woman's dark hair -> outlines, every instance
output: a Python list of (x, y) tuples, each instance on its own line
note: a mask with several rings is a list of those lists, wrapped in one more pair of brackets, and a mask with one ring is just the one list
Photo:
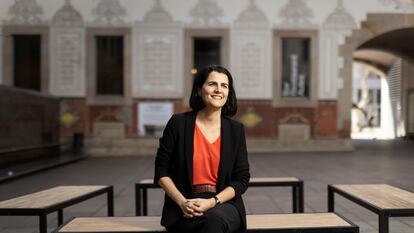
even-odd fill
[(214, 71), (220, 73), (224, 74), (228, 77), (229, 87), (229, 91), (227, 100), (225, 104), (222, 108), (221, 115), (231, 117), (237, 113), (237, 100), (236, 95), (233, 84), (233, 79), (229, 71), (225, 68), (221, 66), (215, 65), (210, 65), (198, 71), (198, 72), (194, 78), (191, 94), (189, 102), (190, 106), (193, 110), (198, 111), (204, 109), (206, 106), (202, 98), (199, 93), (203, 85), (207, 79), (210, 73)]

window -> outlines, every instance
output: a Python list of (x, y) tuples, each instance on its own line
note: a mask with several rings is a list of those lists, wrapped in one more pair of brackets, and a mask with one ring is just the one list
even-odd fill
[(221, 53), (220, 49), (221, 39), (220, 37), (195, 37), (194, 40), (194, 59), (193, 63), (196, 70), (200, 70), (200, 69), (212, 64), (220, 65), (221, 61), (220, 56), (221, 58)]
[(282, 38), (282, 97), (304, 97), (309, 98), (310, 67), (310, 38)]
[(96, 68), (97, 82), (97, 95), (118, 95), (123, 96), (124, 94), (123, 85), (124, 87), (124, 40), (123, 36), (96, 36), (96, 60), (97, 64)]
[(14, 86), (34, 90), (41, 91), (41, 35), (13, 35), (14, 53), (14, 65), (13, 69), (14, 79)]
[(318, 35), (318, 31), (314, 30), (275, 30), (273, 39), (274, 69), (274, 79), (273, 94), (274, 92), (273, 105), (276, 107), (314, 107), (318, 106), (318, 59), (319, 61), (318, 46), (319, 42)]

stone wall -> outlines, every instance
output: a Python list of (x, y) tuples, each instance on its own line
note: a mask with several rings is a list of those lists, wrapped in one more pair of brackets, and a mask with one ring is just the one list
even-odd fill
[[(38, 92), (24, 90), (16, 88), (0, 85), (0, 164), (25, 159), (39, 153), (32, 154), (23, 152), (33, 150), (38, 151), (44, 148), (56, 146), (59, 142), (59, 100), (51, 96), (37, 93)], [(24, 155), (17, 153), (21, 151)]]

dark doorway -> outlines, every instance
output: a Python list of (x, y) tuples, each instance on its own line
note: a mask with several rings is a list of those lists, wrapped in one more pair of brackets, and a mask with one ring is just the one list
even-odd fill
[(219, 37), (195, 37), (194, 40), (194, 59), (193, 63), (194, 65), (194, 69), (193, 74), (196, 74), (198, 70), (206, 66), (213, 64), (220, 65), (221, 63), (221, 38)]
[(13, 35), (14, 51), (14, 86), (22, 88), (40, 91), (41, 89), (41, 49), (40, 45), (41, 41), (41, 35)]
[(96, 38), (97, 54), (96, 52), (97, 68), (97, 95), (124, 95), (123, 87), (124, 79), (123, 81), (124, 71), (124, 40), (123, 36), (97, 36)]

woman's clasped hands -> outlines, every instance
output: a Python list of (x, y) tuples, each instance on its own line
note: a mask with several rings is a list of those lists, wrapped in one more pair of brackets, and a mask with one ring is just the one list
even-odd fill
[(202, 216), (204, 212), (208, 210), (209, 209), (214, 207), (216, 202), (215, 202), (214, 198), (205, 199), (201, 198), (196, 198), (194, 199), (188, 199), (185, 201), (181, 203), (180, 207), (183, 212), (183, 216), (186, 218), (193, 218)]

